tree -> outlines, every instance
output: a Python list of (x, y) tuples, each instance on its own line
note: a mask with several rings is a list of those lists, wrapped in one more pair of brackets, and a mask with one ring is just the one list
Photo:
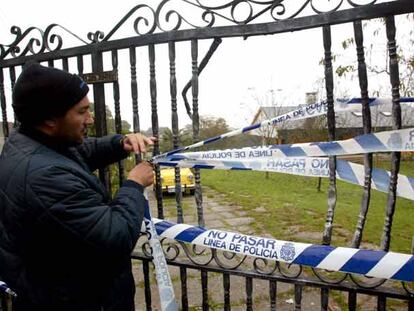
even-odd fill
[[(219, 118), (208, 116), (200, 116), (200, 123), (199, 141), (203, 140), (223, 134), (233, 130), (223, 118)], [(200, 150), (239, 148), (254, 145), (260, 144), (260, 140), (255, 136), (242, 134), (215, 142), (199, 149)], [(160, 129), (160, 149), (162, 153), (173, 149), (173, 132), (168, 128)], [(193, 131), (192, 124), (188, 124), (183, 128), (179, 130), (179, 146), (185, 146), (193, 144)]]
[[(116, 132), (115, 124), (115, 120), (110, 109), (106, 105), (106, 118), (108, 134), (115, 134)], [(121, 120), (121, 127), (122, 129), (121, 134), (125, 134), (130, 133), (131, 127), (131, 125), (125, 120)], [(88, 136), (96, 136), (96, 129), (94, 124), (88, 128)], [(95, 104), (91, 103), (90, 108), (92, 115), (94, 115), (94, 105)]]
[[(171, 129), (169, 128), (163, 128), (162, 131), (160, 127), (160, 141), (159, 139), (160, 147), (160, 152), (163, 153), (172, 150), (174, 146), (173, 143), (173, 133)], [(192, 142), (192, 136), (183, 129), (181, 129), (178, 134), (179, 144), (179, 146), (183, 146), (190, 145)]]
[[(366, 39), (364, 43), (365, 45), (366, 63), (368, 74), (375, 77), (375, 79), (370, 79), (370, 84), (379, 81), (389, 82), (389, 67), (388, 56), (389, 52), (385, 43), (385, 19), (380, 19), (368, 20), (363, 23), (364, 34), (371, 38), (368, 46)], [(414, 31), (412, 25), (414, 18), (414, 14), (408, 14), (400, 17), (399, 23), (397, 31), (397, 56), (399, 61), (400, 81), (400, 95), (404, 97), (414, 96), (414, 42), (413, 35)], [(337, 55), (336, 58), (342, 62), (336, 69), (336, 73), (339, 78), (347, 78), (352, 79), (356, 78), (358, 65), (355, 56), (351, 58), (346, 55)], [(372, 96), (381, 96), (388, 95), (390, 89), (387, 83), (380, 83), (374, 86), (373, 91), (371, 91)], [(345, 54), (347, 53), (350, 47), (355, 47), (355, 42), (353, 38), (347, 38), (341, 43)], [(398, 29), (411, 29), (407, 32), (403, 32), (399, 33)], [(354, 61), (346, 61), (347, 58)]]
[[(203, 140), (223, 134), (229, 132), (231, 129), (226, 122), (224, 118), (219, 118), (208, 116), (201, 116), (199, 120), (199, 140)], [(230, 144), (228, 139), (226, 140), (221, 140), (214, 143), (214, 149), (223, 149), (230, 148), (231, 144)], [(186, 125), (182, 132), (183, 137), (187, 140), (190, 138), (192, 142), (192, 133), (193, 129), (191, 124), (188, 125)], [(201, 149), (207, 149), (207, 146)]]

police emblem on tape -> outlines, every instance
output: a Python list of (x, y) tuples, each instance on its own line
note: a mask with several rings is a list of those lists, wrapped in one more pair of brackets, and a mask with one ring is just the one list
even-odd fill
[(283, 260), (287, 261), (291, 261), (294, 259), (295, 255), (295, 248), (292, 243), (287, 242), (283, 245), (282, 246), (280, 252), (280, 256)]

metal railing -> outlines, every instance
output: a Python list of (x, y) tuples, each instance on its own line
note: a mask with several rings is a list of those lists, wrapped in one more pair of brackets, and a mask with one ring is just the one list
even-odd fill
[[(168, 44), (169, 73), (170, 77), (169, 90), (161, 90), (170, 94), (171, 108), (171, 127), (173, 135), (173, 149), (179, 146), (179, 123), (177, 109), (176, 42), (188, 42), (191, 58), (190, 67), (191, 79), (182, 93), (188, 114), (192, 117), (194, 143), (199, 140), (199, 85), (202, 81), (201, 72), (222, 40), (233, 37), (263, 36), (315, 28), (321, 29), (323, 39), (326, 93), (328, 106), (328, 133), (330, 141), (335, 139), (334, 84), (332, 62), (331, 25), (353, 23), (362, 106), (364, 133), (371, 133), (370, 108), (368, 102), (368, 79), (365, 59), (362, 20), (378, 18), (384, 18), (388, 44), (389, 63), (393, 108), (393, 129), (401, 129), (401, 110), (399, 102), (399, 76), (395, 34), (396, 30), (394, 16), (414, 12), (414, 1), (404, 0), (380, 3), (374, 0), (363, 6), (350, 0), (338, 1), (325, 11), (318, 10), (316, 1), (303, 1), (303, 5), (293, 11), (288, 8), (295, 1), (226, 1), (220, 6), (207, 6), (198, 1), (182, 0), (180, 6), (190, 6), (201, 20), (201, 25), (190, 24), (184, 13), (180, 13), (182, 7), (168, 8), (169, 1), (163, 1), (154, 8), (141, 4), (131, 9), (107, 35), (101, 32), (89, 33), (87, 40), (54, 23), (43, 31), (33, 27), (25, 30), (16, 27), (12, 27), (13, 43), (0, 45), (0, 98), (3, 134), (8, 137), (10, 130), (8, 115), (10, 104), (6, 100), (24, 63), (34, 60), (81, 74), (93, 87), (96, 134), (102, 136), (108, 133), (106, 112), (107, 98), (105, 84), (112, 84), (113, 99), (112, 103), (115, 114), (115, 130), (120, 134), (124, 102), (132, 102), (133, 131), (141, 131), (140, 119), (146, 116), (139, 115), (139, 89), (138, 76), (144, 69), (149, 75), (152, 132), (154, 136), (159, 137), (158, 114), (156, 52), (159, 45)], [(231, 310), (231, 277), (236, 276), (244, 279), (244, 296), (246, 310), (254, 310), (254, 283), (264, 279), (268, 284), (268, 309), (276, 310), (279, 284), (293, 284), (294, 310), (301, 310), (303, 295), (307, 288), (317, 288), (320, 292), (320, 309), (327, 310), (332, 292), (342, 292), (347, 294), (346, 304), (350, 310), (356, 310), (358, 297), (362, 295), (376, 296), (377, 310), (385, 310), (389, 299), (403, 300), (410, 311), (414, 309), (413, 291), (408, 284), (358, 277), (245, 257), (213, 250), (200, 250), (182, 243), (163, 240), (168, 263), (179, 268), (181, 309), (189, 309), (188, 270), (199, 270), (201, 288), (200, 297), (203, 310), (209, 309), (209, 275), (216, 273), (222, 274), (222, 283), (223, 309)], [(396, 203), (397, 176), (401, 158), (400, 153), (394, 152), (391, 156), (392, 167), (385, 220), (380, 249), (388, 251), (390, 247), (391, 230)], [(359, 217), (351, 246), (356, 248), (360, 247), (370, 202), (372, 163), (373, 154), (367, 154), (364, 159), (366, 176)], [(328, 206), (322, 244), (327, 245), (331, 243), (337, 197), (335, 169), (337, 160), (331, 156), (329, 163), (330, 172), (328, 192)], [(142, 263), (146, 309), (152, 309), (150, 256), (146, 242), (142, 240), (138, 252), (132, 254), (132, 258)], [(118, 76), (121, 53), (129, 64), (131, 99), (120, 99), (120, 80)], [(197, 223), (201, 226), (205, 225), (200, 171), (195, 169)], [(156, 182), (157, 218), (164, 218), (164, 208), (161, 187), (160, 168), (155, 167)], [(180, 170), (175, 168), (177, 221), (183, 222), (182, 196), (180, 189)], [(147, 49), (148, 68), (137, 68), (137, 49)], [(121, 26), (133, 24), (134, 35), (127, 38), (114, 39)], [(199, 41), (213, 39), (210, 49), (200, 63)], [(108, 190), (112, 189), (110, 171), (108, 167), (98, 173)], [(247, 4), (250, 11), (246, 18), (239, 20), (234, 13), (238, 5)], [(125, 175), (125, 165), (119, 162), (117, 179), (121, 181)], [(65, 38), (78, 41), (79, 47), (66, 46)], [(191, 86), (192, 103), (191, 108), (185, 95)], [(8, 310), (2, 294), (0, 310)], [(155, 142), (154, 155), (160, 154), (159, 143)], [(173, 26), (167, 17), (174, 15), (176, 22)], [(271, 20), (264, 23), (255, 22), (264, 18)], [(92, 72), (85, 72), (85, 68), (91, 68)], [(111, 70), (103, 70), (109, 65)]]

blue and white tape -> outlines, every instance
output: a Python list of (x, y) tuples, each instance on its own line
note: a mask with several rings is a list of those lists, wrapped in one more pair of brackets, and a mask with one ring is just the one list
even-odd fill
[[(162, 310), (178, 310), (170, 277), (162, 248), (156, 234), (181, 241), (268, 259), (272, 259), (330, 270), (364, 274), (368, 276), (394, 279), (413, 282), (414, 278), (413, 256), (398, 253), (345, 248), (281, 241), (238, 234), (216, 230), (210, 230), (181, 224), (177, 225), (154, 218), (155, 228), (150, 214), (150, 210), (147, 202), (144, 225), (153, 251), (153, 260), (156, 270)], [(285, 114), (202, 141), (153, 157), (154, 162), (171, 166), (179, 166), (185, 163), (201, 168), (214, 168), (202, 163), (202, 159), (257, 159), (288, 157), (311, 157), (397, 151), (414, 151), (414, 129), (399, 130), (359, 136), (349, 140), (341, 141), (249, 148), (178, 154), (181, 152), (197, 148), (207, 144), (271, 125), (323, 115), (327, 112), (327, 102), (303, 106)], [(358, 171), (362, 169), (358, 165), (338, 160), (337, 169), (338, 178), (362, 185), (363, 181)], [(373, 169), (373, 189), (386, 191), (389, 181), (389, 172)], [(354, 98), (350, 100), (336, 100), (335, 111), (357, 111), (361, 109), (361, 98)], [(413, 179), (399, 174), (400, 195), (412, 199)], [(370, 98), (369, 102), (370, 106), (391, 104), (391, 99)], [(15, 292), (10, 289), (4, 282), (0, 281), (0, 290), (16, 296)], [(253, 169), (253, 163), (251, 168), (233, 163), (233, 169)], [(400, 98), (401, 103), (413, 103), (414, 98)], [(216, 168), (229, 169), (230, 164), (216, 164)], [(322, 169), (319, 173), (322, 177), (326, 176), (326, 170)], [(277, 171), (277, 163), (273, 161), (273, 171)], [(293, 173), (285, 169), (285, 173)]]
[[(153, 158), (155, 160), (164, 158), (180, 152), (182, 152), (197, 148), (220, 140), (262, 128), (266, 126), (273, 126), (285, 122), (304, 119), (324, 115), (327, 111), (327, 102), (320, 102), (322, 103), (317, 103), (301, 106), (294, 110), (279, 116), (251, 125), (234, 130), (208, 139), (158, 155)], [(335, 102), (335, 111), (361, 111), (362, 98), (353, 98), (351, 99), (337, 99)], [(374, 106), (391, 105), (393, 100), (385, 98), (370, 98), (369, 101), (370, 106)], [(400, 98), (400, 103), (414, 103), (414, 98), (408, 97), (410, 98)]]
[(5, 282), (1, 281), (0, 282), (0, 291), (4, 292), (10, 295), (15, 297), (17, 296), (15, 292), (9, 288)]
[(167, 264), (162, 247), (158, 238), (158, 235), (153, 223), (149, 206), (147, 193), (145, 190), (146, 201), (144, 213), (144, 222), (145, 228), (144, 232), (148, 233), (148, 240), (152, 250), (152, 254), (156, 275), (161, 305), (161, 310), (166, 311), (174, 311), (178, 310), (173, 287)]
[[(336, 169), (336, 175), (338, 179), (357, 185), (364, 186), (365, 182), (365, 170), (363, 165), (341, 160), (337, 160)], [(385, 193), (389, 193), (390, 179), (391, 173), (387, 170), (372, 168), (371, 180), (372, 182), (371, 186), (373, 190), (374, 189)], [(398, 174), (398, 181), (397, 188), (396, 192), (397, 196), (411, 200), (414, 200), (414, 178), (406, 176), (407, 175)]]
[[(290, 158), (277, 158), (251, 159), (235, 161), (227, 160), (193, 160), (171, 161), (161, 161), (157, 163), (162, 166), (207, 169), (236, 170), (247, 170), (262, 171), (284, 173), (301, 176), (314, 177), (329, 177), (329, 159), (321, 157), (294, 157)], [(362, 186), (365, 184), (365, 170), (363, 165), (357, 164), (342, 160), (337, 160), (336, 173), (337, 178), (346, 182)], [(390, 172), (382, 169), (372, 169), (372, 182), (371, 187), (376, 190), (387, 193), (389, 189)], [(398, 174), (397, 195), (414, 201), (414, 178), (408, 177), (404, 175)]]
[(414, 256), (400, 253), (329, 246), (285, 241), (236, 233), (193, 226), (186, 224), (177, 224), (167, 221), (153, 218), (154, 224), (159, 236), (187, 243), (250, 256), (289, 263), (303, 265), (326, 270), (360, 274), (372, 277), (412, 282), (414, 281)]
[(155, 159), (156, 163), (163, 161), (179, 161), (184, 159), (191, 160), (205, 160), (209, 159), (222, 160), (233, 160), (281, 157), (312, 157), (335, 156), (361, 154), (380, 152), (397, 152), (414, 151), (414, 128), (408, 128), (399, 130), (387, 131), (357, 136), (351, 139), (327, 142), (319, 142), (277, 145), (249, 147), (238, 149), (215, 150), (211, 151), (180, 153), (174, 154), (161, 159)]

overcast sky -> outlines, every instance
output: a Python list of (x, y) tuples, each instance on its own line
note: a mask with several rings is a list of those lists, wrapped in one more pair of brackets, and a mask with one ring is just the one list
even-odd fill
[[(269, 106), (272, 102), (271, 97), (279, 104), (288, 105), (298, 105), (304, 103), (306, 92), (316, 91), (325, 70), (319, 63), (323, 56), (322, 29), (313, 29), (299, 32), (268, 36), (252, 37), (245, 40), (241, 38), (224, 39), (217, 51), (200, 77), (199, 111), (202, 116), (224, 117), (231, 127), (240, 127), (249, 123), (260, 104)], [(85, 40), (88, 32), (99, 30), (108, 33), (113, 27), (129, 10), (141, 2), (128, 0), (117, 1), (79, 0), (66, 1), (38, 0), (2, 1), (0, 8), (0, 43), (7, 44), (15, 38), (10, 32), (10, 27), (15, 24), (24, 30), (30, 26), (36, 26), (44, 30), (50, 23), (57, 23), (67, 28)], [(156, 65), (159, 120), (160, 126), (171, 126), (169, 86), (168, 48), (165, 44), (156, 46)], [(147, 48), (137, 48), (138, 66), (139, 107), (141, 128), (146, 129), (151, 125), (150, 110), (148, 54)], [(119, 78), (121, 85), (121, 104), (122, 118), (132, 123), (132, 114), (130, 88), (130, 72), (127, 52), (120, 52)], [(178, 43), (177, 48), (177, 71), (178, 95), (191, 76), (190, 43)], [(353, 32), (351, 25), (332, 27), (333, 38), (332, 49), (334, 53), (343, 54), (341, 46), (342, 41), (352, 36)], [(358, 82), (344, 83), (336, 81), (336, 93), (351, 93), (358, 92)], [(115, 37), (120, 38), (133, 35), (133, 17)], [(190, 122), (184, 111), (183, 101), (179, 95), (178, 107), (180, 118), (180, 127)], [(199, 62), (207, 51), (212, 40), (204, 40), (199, 43)], [(107, 86), (107, 105), (113, 106), (111, 87)], [(76, 73), (76, 64), (71, 62), (70, 70)], [(111, 70), (110, 61), (105, 64), (106, 70)], [(187, 95), (191, 104), (191, 90)], [(405, 33), (407, 29), (397, 29)], [(216, 3), (229, 2), (223, 0)], [(109, 54), (105, 59), (110, 60)], [(91, 70), (86, 67), (85, 72)]]

